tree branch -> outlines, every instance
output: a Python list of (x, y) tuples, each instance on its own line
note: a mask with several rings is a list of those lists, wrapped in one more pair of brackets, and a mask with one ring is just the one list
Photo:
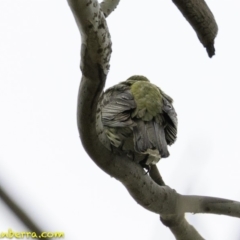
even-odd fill
[(168, 227), (173, 234), (177, 240), (205, 240), (202, 237), (196, 230), (192, 225), (187, 222), (183, 214), (181, 215), (161, 215), (160, 219), (163, 224)]
[[(150, 211), (160, 214), (162, 222), (169, 227), (177, 239), (203, 239), (191, 225), (187, 223), (184, 217), (184, 212), (194, 212), (192, 213), (208, 212), (220, 214), (230, 214), (226, 210), (231, 206), (231, 214), (239, 217), (239, 213), (233, 212), (237, 210), (240, 203), (221, 199), (204, 197), (179, 195), (176, 191), (165, 185), (160, 175), (157, 173), (155, 168), (150, 173), (150, 175), (146, 174), (140, 165), (130, 160), (124, 153), (120, 154), (116, 154), (108, 150), (101, 142), (105, 142), (106, 137), (102, 130), (101, 121), (97, 111), (98, 103), (104, 88), (109, 66), (111, 50), (111, 40), (106, 21), (97, 0), (67, 0), (72, 11), (82, 37), (81, 58), (81, 64), (82, 78), (79, 90), (77, 112), (77, 118), (78, 128), (82, 144), (86, 151), (94, 162), (104, 171), (121, 182), (138, 204)], [(219, 206), (225, 206), (223, 210)]]
[(101, 9), (105, 16), (106, 17), (108, 17), (111, 13), (111, 12), (115, 10), (120, 1), (121, 0), (105, 0), (101, 2), (100, 5)]
[(179, 200), (179, 206), (182, 210), (182, 212), (199, 213), (209, 213), (214, 214), (223, 215), (240, 218), (240, 202), (235, 201), (226, 199), (211, 197), (204, 196), (184, 195), (180, 195)]
[[(39, 237), (43, 231), (39, 228), (29, 216), (18, 206), (16, 202), (14, 202), (4, 189), (0, 186), (0, 197), (14, 214), (18, 217), (21, 222), (32, 232), (36, 232), (36, 233)], [(46, 238), (46, 240), (49, 240), (49, 238)]]
[[(160, 219), (163, 224), (170, 229), (170, 230), (173, 234), (177, 240), (192, 240), (193, 238), (196, 240), (203, 240), (203, 239), (199, 233), (197, 232), (195, 228), (186, 221), (184, 214), (179, 213), (181, 214), (176, 215), (178, 214), (163, 215), (165, 214), (160, 215)], [(156, 165), (155, 165), (153, 166), (152, 166), (149, 173), (152, 178), (155, 182), (161, 186), (164, 186), (165, 184)]]
[(200, 41), (206, 49), (209, 57), (211, 58), (215, 53), (214, 42), (216, 36), (218, 31), (218, 27), (214, 17), (211, 11), (208, 6), (204, 0), (172, 0), (175, 5), (176, 5), (183, 15), (193, 28), (195, 31)]

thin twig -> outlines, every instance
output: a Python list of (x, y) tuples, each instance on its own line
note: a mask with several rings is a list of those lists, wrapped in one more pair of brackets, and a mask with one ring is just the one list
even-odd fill
[(115, 10), (120, 1), (121, 0), (105, 0), (101, 2), (100, 5), (101, 9), (105, 16), (106, 17), (108, 17), (111, 13), (111, 12)]
[[(37, 225), (24, 211), (7, 193), (0, 185), (0, 197), (8, 207), (17, 217), (31, 232), (35, 232), (38, 236), (43, 232)], [(49, 238), (45, 238), (46, 240), (50, 240)]]

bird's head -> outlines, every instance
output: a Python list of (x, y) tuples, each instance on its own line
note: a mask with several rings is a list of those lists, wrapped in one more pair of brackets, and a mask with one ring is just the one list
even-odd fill
[(132, 76), (125, 81), (141, 81), (150, 82), (149, 79), (144, 76), (140, 75), (134, 75)]

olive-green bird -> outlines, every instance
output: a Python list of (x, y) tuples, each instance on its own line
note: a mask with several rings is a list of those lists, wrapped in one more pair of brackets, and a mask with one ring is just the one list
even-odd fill
[(144, 76), (133, 76), (128, 79), (110, 88), (103, 94), (100, 105), (101, 122), (102, 120), (103, 129), (110, 143), (111, 149), (115, 149), (118, 151), (123, 151), (127, 153), (129, 157), (138, 162), (143, 166), (148, 168), (149, 165), (157, 163), (161, 158), (165, 158), (169, 156), (167, 145), (171, 145), (175, 142), (177, 133), (177, 115), (172, 105), (173, 100), (159, 88), (153, 84)]

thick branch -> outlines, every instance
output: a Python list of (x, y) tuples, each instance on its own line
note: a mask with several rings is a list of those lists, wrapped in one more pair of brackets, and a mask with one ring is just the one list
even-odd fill
[[(174, 222), (178, 224), (169, 226), (177, 239), (202, 239), (195, 229), (191, 225), (187, 223), (183, 216), (185, 212), (208, 212), (220, 214), (219, 202), (210, 202), (206, 199), (206, 205), (203, 204), (206, 198), (194, 196), (183, 196), (179, 194), (174, 190), (164, 185), (164, 183), (155, 172), (152, 176), (156, 176), (155, 181), (148, 175), (144, 171), (140, 165), (131, 161), (125, 154), (119, 155), (115, 154), (107, 149), (98, 138), (100, 137), (104, 141), (105, 136), (103, 132), (99, 131), (101, 123), (97, 117), (97, 105), (105, 84), (109, 65), (111, 50), (111, 41), (104, 15), (101, 10), (97, 0), (67, 0), (70, 6), (82, 36), (81, 61), (82, 78), (79, 90), (77, 113), (77, 119), (80, 136), (83, 146), (94, 162), (105, 172), (122, 182), (134, 199), (142, 206), (150, 211), (160, 214), (165, 225), (171, 224)], [(226, 208), (222, 213), (226, 215)], [(229, 200), (220, 200), (226, 201), (230, 204)], [(183, 236), (189, 236), (185, 238)]]
[(175, 5), (176, 5), (183, 15), (193, 28), (195, 31), (200, 41), (206, 49), (208, 54), (210, 58), (215, 54), (214, 41), (218, 31), (218, 27), (213, 14), (204, 0), (172, 0)]
[(235, 201), (226, 199), (212, 197), (202, 196), (194, 196), (180, 195), (179, 200), (179, 206), (182, 210), (182, 212), (201, 213), (209, 213), (214, 214), (231, 216), (240, 218), (240, 202)]
[[(170, 229), (170, 230), (173, 234), (177, 240), (193, 240), (191, 239), (199, 240), (203, 240), (203, 239), (199, 233), (198, 233), (194, 227), (187, 222), (183, 213), (181, 214), (173, 214), (163, 215), (165, 214), (160, 215), (160, 219), (163, 224)], [(149, 173), (152, 178), (155, 182), (161, 186), (164, 186), (165, 184), (156, 165), (155, 165), (153, 166), (152, 166)]]
[[(109, 58), (109, 54), (111, 51), (111, 42), (104, 16), (101, 12), (97, 1), (93, 1), (89, 4), (88, 0), (68, 0), (70, 6), (74, 15), (82, 36), (81, 62), (81, 69), (83, 74), (79, 90), (77, 115), (78, 126), (81, 140), (85, 149), (94, 162), (103, 170), (123, 183), (137, 202), (147, 209), (156, 213), (173, 213), (177, 210), (172, 208), (176, 205), (178, 196), (175, 191), (168, 187), (160, 187), (150, 178), (138, 164), (130, 161), (128, 157), (124, 155), (120, 156), (114, 154), (104, 147), (99, 140), (96, 128), (96, 113), (99, 97), (104, 87), (106, 77)], [(104, 51), (97, 51), (100, 49), (104, 49)], [(86, 19), (82, 19), (84, 15)]]
[(187, 222), (183, 214), (181, 215), (161, 215), (161, 221), (165, 226), (169, 227), (170, 230), (173, 234), (177, 240), (203, 240), (202, 236), (200, 235), (192, 225)]

